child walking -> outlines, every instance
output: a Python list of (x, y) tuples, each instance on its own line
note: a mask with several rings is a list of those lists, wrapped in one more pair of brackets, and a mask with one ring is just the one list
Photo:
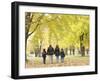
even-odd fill
[(44, 48), (42, 54), (43, 60), (43, 64), (46, 64), (46, 54), (47, 54)]
[(61, 55), (61, 63), (64, 63), (64, 60), (65, 54), (63, 49), (62, 48), (60, 53)]

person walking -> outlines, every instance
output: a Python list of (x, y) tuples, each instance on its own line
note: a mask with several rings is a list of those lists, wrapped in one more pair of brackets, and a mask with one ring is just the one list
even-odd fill
[(47, 54), (45, 49), (44, 48), (42, 54), (43, 60), (43, 64), (46, 64), (46, 54)]
[(53, 64), (53, 59), (54, 49), (50, 44), (47, 50), (47, 54), (48, 53), (50, 59), (50, 63)]
[(57, 44), (54, 52), (56, 57), (56, 62), (59, 63), (59, 60), (60, 50), (58, 45)]
[(61, 55), (61, 63), (64, 63), (64, 60), (65, 54), (63, 49), (62, 48), (60, 53)]

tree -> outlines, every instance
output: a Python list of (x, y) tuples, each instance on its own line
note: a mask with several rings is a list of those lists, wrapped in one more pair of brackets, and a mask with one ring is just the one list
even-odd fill
[[(34, 33), (41, 23), (41, 19), (43, 18), (44, 14), (40, 15), (39, 17), (34, 20), (36, 21), (33, 21), (33, 18), (36, 16), (32, 13), (29, 12), (25, 13), (25, 60), (27, 60), (26, 49), (27, 51), (27, 41), (29, 37), (30, 36)], [(34, 29), (30, 32), (31, 26), (33, 23), (35, 25)]]
[[(84, 33), (84, 39), (83, 43), (85, 47), (89, 47), (89, 17), (88, 15), (84, 15), (68, 14), (51, 14), (47, 13), (49, 14), (41, 13), (30, 13), (30, 18), (32, 18), (32, 19), (30, 26), (28, 26), (28, 30), (29, 30), (27, 34), (27, 32), (27, 28), (26, 31), (26, 36), (28, 36), (26, 40), (31, 40), (31, 42), (29, 42), (28, 47), (28, 49), (32, 43), (33, 46), (34, 44), (34, 48), (29, 48), (31, 49), (35, 49), (36, 46), (38, 46), (41, 51), (42, 49), (42, 48), (46, 47), (46, 49), (48, 45), (51, 44), (54, 46), (57, 44), (61, 47), (64, 48), (71, 46), (69, 45), (74, 45), (76, 47), (80, 47), (80, 40), (81, 32)], [(31, 20), (31, 19), (27, 19), (28, 21)], [(42, 18), (40, 17), (43, 16)], [(29, 22), (28, 23), (29, 25)], [(41, 43), (38, 43), (39, 42)]]

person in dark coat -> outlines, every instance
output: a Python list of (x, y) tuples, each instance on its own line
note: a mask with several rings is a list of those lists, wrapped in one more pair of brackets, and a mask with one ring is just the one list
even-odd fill
[(53, 59), (54, 49), (50, 44), (47, 50), (47, 52), (50, 58), (50, 63), (52, 64), (53, 63)]
[(64, 60), (65, 54), (63, 49), (62, 48), (60, 53), (61, 57), (61, 62), (64, 63)]
[(59, 60), (60, 50), (58, 45), (57, 44), (54, 52), (56, 57), (56, 61), (58, 64)]
[(44, 48), (42, 54), (43, 59), (43, 63), (46, 64), (46, 54), (47, 54)]

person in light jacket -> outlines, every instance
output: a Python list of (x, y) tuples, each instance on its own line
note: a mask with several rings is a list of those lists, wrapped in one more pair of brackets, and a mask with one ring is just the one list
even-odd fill
[(53, 64), (53, 59), (54, 49), (50, 44), (47, 50), (48, 55), (50, 59), (50, 63)]

